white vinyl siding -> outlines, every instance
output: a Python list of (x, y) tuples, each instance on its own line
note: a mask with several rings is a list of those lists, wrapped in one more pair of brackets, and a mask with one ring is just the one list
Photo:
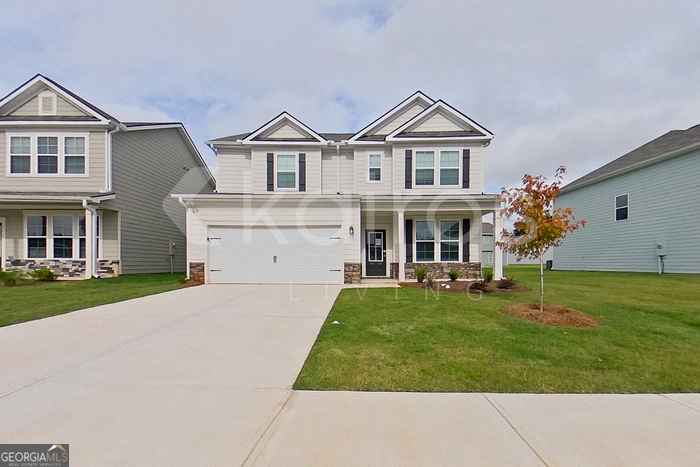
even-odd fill
[[(700, 273), (700, 230), (698, 226), (698, 207), (700, 203), (700, 150), (670, 159), (563, 194), (557, 200), (556, 207), (572, 207), (577, 219), (587, 221), (586, 226), (567, 236), (562, 246), (554, 250), (554, 269), (658, 272), (658, 259), (656, 253), (656, 242), (664, 242), (666, 246), (665, 269), (666, 273)], [(628, 193), (631, 211), (629, 218), (622, 222), (615, 222), (615, 196)]]

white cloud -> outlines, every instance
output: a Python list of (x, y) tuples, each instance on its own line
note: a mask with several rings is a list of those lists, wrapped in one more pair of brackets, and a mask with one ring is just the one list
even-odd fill
[(121, 119), (183, 120), (209, 161), (214, 161), (203, 140), (250, 131), (285, 109), (319, 131), (350, 131), (359, 129), (417, 89), (447, 101), (493, 131), (497, 136), (490, 148), (487, 183), (491, 191), (517, 183), (523, 172), (551, 174), (558, 165), (568, 165), (571, 180), (674, 128), (684, 128), (700, 122), (700, 67), (700, 6), (693, 2), (670, 0), (662, 6), (649, 0), (631, 2), (594, 0), (570, 2), (458, 1), (370, 0), (219, 2), (214, 0), (155, 2), (126, 0), (116, 3), (70, 0), (33, 2), (6, 0), (0, 6), (0, 58), (3, 64), (0, 92), (8, 92), (37, 72), (46, 74)]

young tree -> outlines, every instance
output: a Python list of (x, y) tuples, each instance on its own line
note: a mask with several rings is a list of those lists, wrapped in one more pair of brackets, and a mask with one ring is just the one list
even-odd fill
[(500, 213), (507, 218), (516, 217), (513, 231), (521, 235), (511, 235), (506, 231), (502, 231), (502, 240), (496, 243), (502, 249), (516, 255), (518, 259), (527, 258), (539, 260), (540, 266), (540, 310), (543, 311), (544, 303), (544, 274), (543, 255), (549, 248), (559, 246), (567, 234), (585, 226), (586, 220), (576, 221), (571, 208), (554, 207), (555, 201), (561, 191), (562, 179), (566, 169), (562, 166), (555, 171), (555, 181), (549, 184), (544, 176), (533, 176), (526, 173), (522, 179), (522, 187), (510, 189), (503, 188), (499, 197), (501, 201), (505, 202), (505, 207)]

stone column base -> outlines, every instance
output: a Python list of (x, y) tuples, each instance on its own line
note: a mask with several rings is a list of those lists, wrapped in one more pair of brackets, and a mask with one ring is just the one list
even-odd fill
[(360, 284), (362, 276), (362, 267), (361, 263), (349, 263), (345, 262), (344, 265), (344, 283), (349, 284)]
[(205, 272), (204, 268), (205, 264), (202, 262), (191, 262), (189, 265), (189, 274), (191, 282), (197, 284), (205, 284)]

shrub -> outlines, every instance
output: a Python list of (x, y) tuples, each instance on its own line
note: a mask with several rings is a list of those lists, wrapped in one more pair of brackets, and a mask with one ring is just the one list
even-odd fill
[(40, 281), (55, 281), (57, 278), (56, 274), (52, 270), (44, 268), (34, 270), (31, 274), (34, 278)]
[(489, 283), (493, 280), (494, 276), (493, 271), (489, 271), (491, 270), (484, 272), (483, 276), (484, 280), (484, 282)]
[(484, 281), (475, 281), (470, 283), (469, 287), (470, 291), (486, 291), (487, 289), (488, 283)]
[(16, 271), (6, 271), (0, 270), (0, 285), (5, 286), (12, 286), (16, 285), (18, 280), (21, 279), (21, 274)]
[(426, 278), (427, 272), (426, 274), (426, 269), (422, 268), (420, 268), (416, 270), (416, 278), (418, 282), (423, 283)]
[(455, 270), (453, 270), (449, 272), (449, 277), (451, 281), (456, 281), (459, 277), (459, 271)]
[(428, 277), (426, 281), (426, 286), (432, 289), (435, 283), (434, 279), (429, 277)]
[(510, 289), (515, 287), (517, 283), (517, 282), (514, 277), (510, 277), (512, 278), (505, 278), (498, 281), (497, 287), (501, 289)]

